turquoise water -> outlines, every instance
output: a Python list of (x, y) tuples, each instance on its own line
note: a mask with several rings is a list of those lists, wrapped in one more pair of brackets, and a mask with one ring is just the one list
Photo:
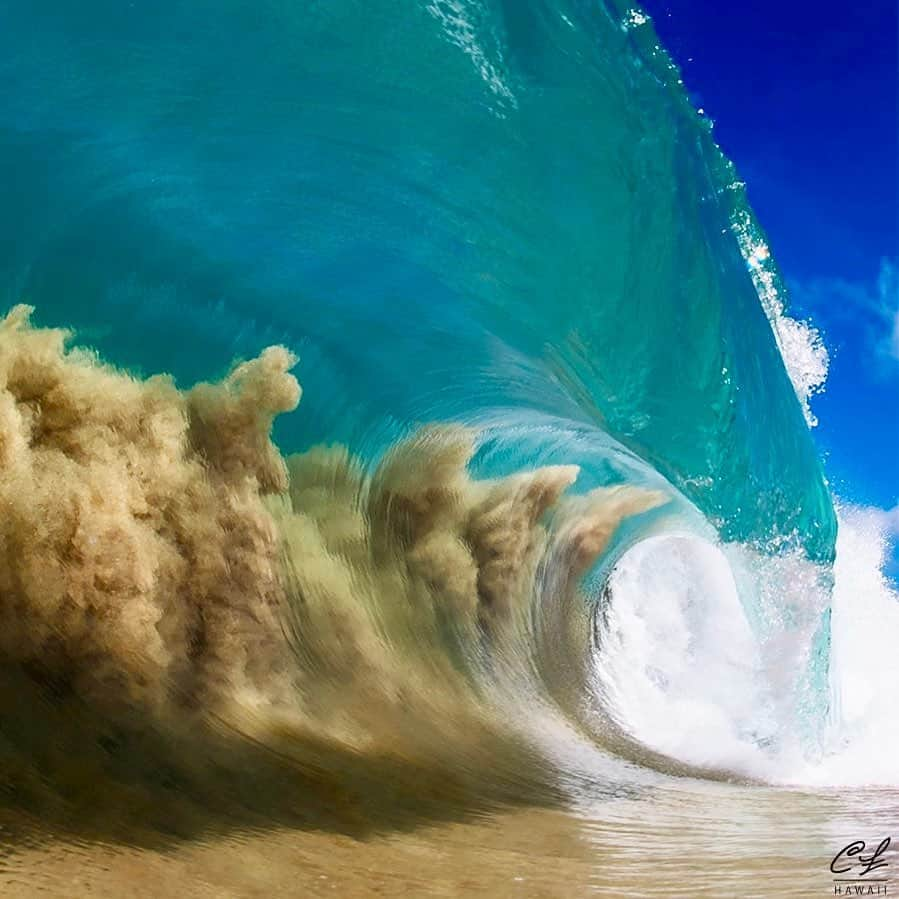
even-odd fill
[(829, 357), (812, 323), (795, 320), (766, 236), (703, 111), (694, 108), (646, 16), (615, 0), (161, 0), (153, 5), (109, 0), (0, 2), (0, 784), (0, 893), (61, 895), (586, 895), (624, 890), (642, 896), (831, 894), (831, 859), (857, 839), (879, 847), (897, 810), (899, 722), (882, 686), (898, 679), (899, 601), (883, 572), (883, 514), (834, 505), (811, 434)]
[[(723, 869), (743, 896), (761, 858), (781, 876), (781, 819), (790, 818), (792, 849), (806, 860), (862, 834), (834, 817), (848, 794), (827, 793), (837, 785), (895, 786), (897, 729), (877, 700), (899, 631), (896, 596), (880, 575), (885, 543), (875, 514), (835, 507), (813, 440), (815, 396), (826, 380), (828, 355), (812, 323), (794, 320), (772, 251), (706, 115), (693, 107), (648, 18), (615, 0), (406, 0), (120, 2), (36, 0), (0, 9), (0, 513), (0, 821), (91, 844), (181, 847), (228, 834), (290, 835), (270, 871), (291, 872), (303, 830), (324, 837), (311, 854), (331, 876), (338, 847), (353, 852), (346, 895), (364, 895), (370, 866), (443, 841), (418, 826), (468, 821), (524, 834), (520, 855), (484, 856), (479, 829), (460, 839), (460, 863), (518, 877), (519, 860), (556, 873), (545, 853), (596, 855), (577, 822), (596, 821), (626, 871), (650, 842), (673, 866), (653, 887), (658, 896), (721, 888)], [(391, 845), (359, 853), (342, 839), (387, 835)], [(716, 846), (718, 873), (701, 871), (695, 846)], [(824, 787), (811, 808), (793, 817), (798, 795)], [(869, 811), (896, 806), (891, 786)], [(552, 874), (556, 895), (570, 892), (566, 874)], [(553, 813), (534, 831), (527, 822), (539, 809)], [(71, 328), (75, 352), (51, 328)], [(208, 870), (232, 878), (214, 852)]]
[(474, 469), (493, 474), (546, 462), (578, 463), (583, 469), (575, 490), (622, 481), (669, 482), (722, 536), (776, 551), (799, 546), (814, 560), (831, 561), (837, 532), (833, 507), (803, 412), (802, 374), (791, 382), (777, 336), (779, 279), (770, 259), (750, 270), (746, 250), (764, 241), (734, 172), (715, 146), (711, 124), (691, 107), (671, 64), (640, 14), (617, 2), (444, 0), (288, 3), (283, 0), (136, 4), (36, 0), (0, 11), (0, 170), (5, 192), (0, 227), (0, 289), (6, 305), (27, 300), (41, 324), (66, 325), (108, 360), (138, 373), (170, 371), (182, 386), (223, 374), (234, 358), (250, 358), (271, 342), (296, 350), (304, 395), (299, 411), (278, 421), (275, 438), (286, 451), (339, 439), (371, 458), (419, 422), (462, 421), (487, 426)]

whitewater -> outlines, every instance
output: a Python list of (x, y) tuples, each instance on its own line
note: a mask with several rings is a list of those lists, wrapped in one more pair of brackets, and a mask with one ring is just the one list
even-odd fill
[(162, 2), (153, 9), (42, 0), (0, 12), (0, 165), (6, 187), (0, 230), (0, 884), (5, 895), (592, 895), (834, 895), (833, 858), (857, 839), (876, 848), (899, 822), (899, 718), (891, 689), (899, 670), (899, 592), (883, 572), (891, 541), (883, 514), (832, 495), (814, 440), (816, 395), (827, 388), (828, 350), (814, 323), (795, 318), (771, 247), (740, 180), (642, 10), (619, 2), (431, 0), (314, 3)]

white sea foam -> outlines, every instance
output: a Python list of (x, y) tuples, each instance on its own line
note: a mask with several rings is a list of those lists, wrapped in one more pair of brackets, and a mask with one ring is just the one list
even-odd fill
[[(796, 555), (770, 557), (738, 545), (718, 546), (692, 535), (667, 535), (643, 541), (624, 555), (611, 575), (608, 608), (597, 618), (599, 633), (594, 686), (617, 724), (641, 743), (680, 762), (782, 783), (824, 786), (899, 784), (899, 710), (891, 698), (891, 687), (899, 677), (899, 596), (882, 574), (886, 545), (882, 517), (866, 510), (842, 509), (833, 592), (828, 587), (825, 570)], [(823, 669), (815, 669), (813, 652), (823, 610), (832, 601), (829, 703)]]
[(689, 535), (667, 535), (646, 539), (625, 554), (610, 578), (610, 597), (597, 653), (597, 688), (601, 691), (608, 711), (622, 728), (649, 748), (688, 764), (757, 773), (764, 768), (765, 760), (755, 738), (759, 710), (765, 705), (759, 674), (761, 655), (749, 622), (744, 614), (731, 569), (724, 554), (711, 543)]
[(833, 751), (821, 766), (806, 773), (809, 779), (819, 784), (880, 785), (899, 785), (899, 710), (893, 693), (899, 677), (899, 594), (882, 572), (888, 549), (885, 516), (878, 510), (850, 507), (840, 510), (840, 535), (838, 540), (833, 603), (831, 667), (832, 704), (834, 711)]

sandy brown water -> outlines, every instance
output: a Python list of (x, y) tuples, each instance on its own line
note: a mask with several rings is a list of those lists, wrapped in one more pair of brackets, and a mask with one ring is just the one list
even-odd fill
[(663, 786), (638, 798), (581, 800), (582, 811), (521, 809), (475, 816), (468, 820), (375, 834), (361, 838), (327, 829), (263, 828), (151, 847), (110, 840), (99, 842), (47, 836), (38, 823), (21, 816), (5, 816), (0, 882), (3, 896), (263, 897), (268, 896), (506, 896), (563, 897), (587, 895), (675, 896), (833, 896), (835, 888), (861, 890), (863, 895), (890, 895), (899, 888), (899, 865), (891, 848), (883, 855), (889, 865), (850, 884), (837, 884), (829, 866), (835, 854), (853, 840), (864, 839), (874, 847), (899, 824), (899, 792), (875, 791), (813, 793), (686, 782)]
[[(886, 791), (817, 792), (721, 782), (723, 773), (687, 768), (617, 735), (608, 718), (582, 718), (591, 627), (579, 579), (605, 552), (621, 522), (666, 506), (665, 495), (629, 484), (567, 497), (577, 466), (555, 465), (481, 481), (467, 471), (477, 440), (468, 428), (424, 428), (393, 448), (371, 472), (344, 447), (322, 447), (285, 459), (269, 439), (273, 418), (297, 405), (300, 393), (288, 351), (274, 346), (218, 382), (180, 392), (169, 379), (137, 380), (67, 346), (64, 332), (31, 327), (25, 307), (0, 322), (0, 449), (4, 455), (0, 631), (0, 896), (123, 897), (414, 896), (845, 896), (829, 865), (842, 848), (861, 840), (870, 848), (899, 833), (899, 793)], [(899, 886), (899, 865), (890, 847), (879, 870), (857, 874), (854, 895), (888, 895)]]

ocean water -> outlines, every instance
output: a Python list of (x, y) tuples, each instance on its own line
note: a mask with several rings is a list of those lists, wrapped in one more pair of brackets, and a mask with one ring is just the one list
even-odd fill
[(0, 8), (0, 299), (0, 561), (0, 882), (9, 894), (247, 895), (390, 894), (578, 895), (620, 889), (639, 895), (821, 895), (834, 889), (830, 859), (857, 838), (879, 845), (899, 818), (898, 718), (888, 696), (899, 629), (897, 595), (881, 573), (885, 542), (872, 512), (835, 504), (813, 442), (815, 394), (825, 387), (828, 355), (813, 324), (794, 319), (771, 249), (706, 115), (690, 105), (676, 69), (641, 10), (612, 0), (199, 1), (141, 4), (39, 0)]

